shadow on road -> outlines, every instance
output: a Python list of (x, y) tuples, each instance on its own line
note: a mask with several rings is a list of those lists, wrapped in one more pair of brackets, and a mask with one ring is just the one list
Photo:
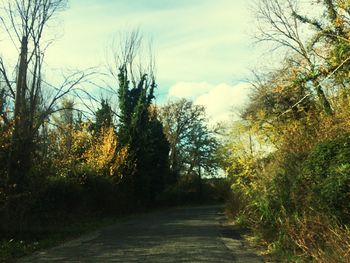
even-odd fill
[(198, 207), (174, 208), (147, 214), (130, 219), (124, 222), (120, 222), (113, 225), (49, 250), (40, 252), (30, 257), (23, 259), (19, 262), (166, 262), (256, 262), (257, 256), (246, 249), (242, 244), (239, 231), (232, 228), (224, 227), (218, 223), (221, 218), (221, 207), (215, 206), (204, 206)]

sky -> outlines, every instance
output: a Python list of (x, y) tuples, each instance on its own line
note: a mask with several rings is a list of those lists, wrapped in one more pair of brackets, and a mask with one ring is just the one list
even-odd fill
[(65, 68), (70, 69), (81, 69), (98, 66), (103, 68), (109, 59), (108, 50), (114, 41), (123, 33), (138, 28), (145, 38), (151, 40), (156, 60), (156, 75), (158, 83), (157, 98), (157, 103), (162, 104), (169, 100), (184, 97), (191, 99), (197, 104), (205, 105), (212, 123), (232, 119), (232, 109), (238, 110), (244, 106), (248, 100), (249, 86), (246, 81), (259, 56), (253, 44), (252, 36), (254, 20), (249, 5), (251, 1), (243, 0), (70, 0), (68, 7), (65, 11), (55, 17), (55, 22), (50, 25), (55, 32), (55, 41), (48, 50), (46, 56), (46, 63), (53, 69)]

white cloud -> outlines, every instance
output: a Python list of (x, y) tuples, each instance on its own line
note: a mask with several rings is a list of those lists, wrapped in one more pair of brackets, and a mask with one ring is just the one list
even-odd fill
[(249, 94), (251, 90), (249, 84), (245, 83), (240, 83), (235, 85), (231, 85), (224, 83), (215, 85), (204, 82), (200, 83), (180, 82), (172, 86), (169, 91), (169, 98), (188, 98), (193, 99), (194, 103), (198, 105), (202, 105), (206, 107), (207, 114), (210, 120), (210, 124), (214, 124), (220, 122), (228, 121), (235, 118), (234, 114), (242, 110), (249, 100)]
[(179, 82), (169, 88), (169, 97), (186, 98), (194, 99), (203, 94), (210, 91), (213, 87), (213, 86), (205, 82), (199, 82), (201, 83), (193, 82)]

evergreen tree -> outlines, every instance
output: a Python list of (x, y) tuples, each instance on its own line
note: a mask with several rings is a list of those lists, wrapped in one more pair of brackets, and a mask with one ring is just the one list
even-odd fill
[(95, 119), (96, 117), (95, 123), (92, 124), (92, 130), (96, 131), (94, 132), (98, 132), (104, 127), (106, 128), (113, 127), (113, 114), (112, 109), (110, 105), (107, 100), (102, 99), (101, 104), (101, 108), (98, 109), (95, 114)]
[[(121, 147), (128, 146), (129, 150), (129, 161), (133, 163), (135, 168), (131, 178), (135, 201), (139, 204), (150, 204), (155, 201), (157, 194), (161, 193), (164, 187), (164, 178), (167, 172), (168, 166), (168, 160), (169, 146), (164, 134), (162, 125), (157, 118), (156, 110), (152, 112), (152, 102), (154, 98), (154, 92), (156, 85), (152, 72), (150, 74), (140, 73), (138, 80), (133, 74), (132, 61), (134, 58), (134, 54), (126, 57), (125, 62), (120, 66), (118, 75), (119, 85), (118, 95), (119, 99), (119, 114), (118, 135)], [(135, 41), (130, 41), (130, 43), (135, 43)]]

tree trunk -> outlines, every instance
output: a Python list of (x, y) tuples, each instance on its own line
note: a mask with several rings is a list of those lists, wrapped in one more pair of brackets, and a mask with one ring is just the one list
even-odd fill
[(14, 124), (11, 142), (11, 147), (8, 162), (8, 182), (11, 192), (19, 192), (23, 191), (27, 175), (30, 169), (31, 163), (32, 139), (30, 127), (31, 126), (28, 120), (27, 104), (26, 100), (27, 80), (27, 74), (28, 64), (27, 60), (28, 50), (28, 39), (24, 35), (21, 42), (21, 50), (17, 75), (16, 92), (14, 114)]
[(199, 164), (198, 169), (199, 169), (198, 172), (198, 196), (199, 202), (202, 202), (203, 200), (203, 189), (202, 180), (201, 167)]

